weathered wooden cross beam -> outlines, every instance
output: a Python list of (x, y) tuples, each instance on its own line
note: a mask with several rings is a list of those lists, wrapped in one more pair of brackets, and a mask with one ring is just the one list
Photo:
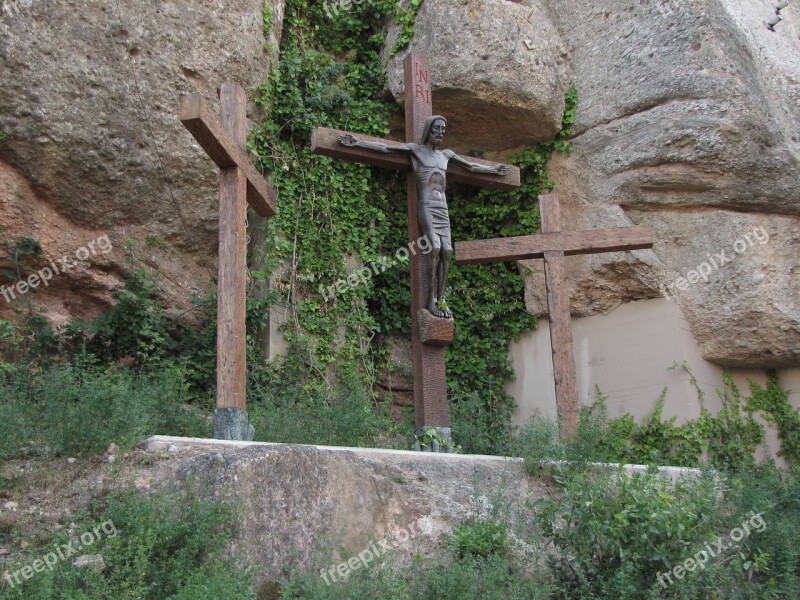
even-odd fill
[[(431, 266), (430, 256), (412, 252), (410, 259), (412, 302), (411, 307), (412, 329), (412, 352), (414, 387), (415, 419), (417, 428), (434, 427), (445, 437), (449, 436), (449, 416), (445, 364), (445, 347), (453, 340), (453, 320), (434, 317), (424, 308), (428, 297)], [(420, 237), (417, 208), (417, 184), (408, 155), (381, 153), (354, 147), (346, 147), (339, 142), (339, 136), (346, 132), (317, 127), (312, 136), (312, 149), (315, 153), (353, 162), (360, 162), (385, 168), (408, 171), (408, 233), (409, 245)], [(432, 116), (432, 105), (428, 56), (409, 52), (404, 63), (405, 111), (406, 143), (425, 143), (422, 137), (425, 120)], [(449, 179), (478, 186), (509, 190), (520, 186), (520, 170), (514, 166), (507, 175), (490, 175), (471, 172), (451, 162), (447, 166), (446, 174)], [(358, 140), (378, 142), (391, 146), (399, 142), (359, 135)], [(489, 166), (495, 164), (473, 158), (462, 157), (471, 162)]]
[(220, 92), (220, 117), (216, 117), (199, 94), (183, 96), (181, 100), (181, 121), (220, 169), (220, 184), (217, 340), (217, 405), (214, 422), (214, 437), (218, 439), (252, 440), (254, 430), (247, 420), (246, 403), (246, 256), (247, 249), (246, 214), (248, 202), (260, 216), (269, 217), (276, 214), (277, 198), (275, 191), (250, 162), (246, 150), (246, 99), (244, 91), (238, 84), (227, 83), (222, 85)]
[(653, 228), (646, 226), (587, 230), (579, 232), (560, 232), (560, 208), (557, 194), (546, 194), (539, 197), (542, 233), (536, 235), (475, 241), (455, 242), (456, 264), (479, 264), (493, 262), (542, 258), (545, 262), (545, 275), (558, 420), (562, 437), (569, 437), (578, 429), (579, 407), (570, 316), (569, 297), (565, 277), (565, 256), (653, 248)]

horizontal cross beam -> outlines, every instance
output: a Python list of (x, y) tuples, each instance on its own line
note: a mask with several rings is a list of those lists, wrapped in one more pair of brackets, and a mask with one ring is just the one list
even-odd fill
[(631, 227), (587, 230), (578, 232), (564, 232), (544, 233), (526, 236), (455, 242), (456, 264), (483, 264), (493, 262), (543, 258), (545, 252), (558, 251), (567, 256), (652, 248), (654, 236), (652, 228), (649, 224)]
[[(339, 143), (338, 136), (349, 132), (320, 127), (313, 130), (311, 144), (313, 153), (351, 162), (365, 163), (375, 166), (403, 171), (409, 170), (411, 166), (408, 156), (400, 154), (384, 154), (367, 149), (346, 147)], [(502, 176), (473, 173), (452, 163), (448, 165), (447, 174), (448, 180), (477, 186), (502, 190), (511, 190), (520, 187), (520, 172), (518, 167), (512, 166), (509, 174)], [(399, 146), (403, 143), (359, 134), (355, 135), (360, 140), (380, 142), (390, 145), (395, 144)], [(463, 157), (469, 161), (494, 166), (496, 163), (472, 157)]]
[(247, 183), (247, 201), (260, 216), (267, 217), (275, 215), (277, 211), (277, 194), (273, 188), (251, 163), (245, 151), (233, 138), (223, 126), (218, 116), (211, 111), (201, 95), (193, 94), (181, 97), (181, 121), (219, 168), (223, 169), (236, 166), (243, 170)]

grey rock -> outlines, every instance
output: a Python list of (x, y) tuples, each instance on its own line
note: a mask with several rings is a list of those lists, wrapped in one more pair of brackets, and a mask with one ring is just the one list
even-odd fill
[[(170, 0), (155, 3), (135, 0), (117, 5), (78, 0), (74, 2), (31, 3), (15, 18), (0, 18), (0, 67), (4, 75), (0, 93), (0, 128), (9, 138), (0, 144), (0, 171), (16, 173), (30, 184), (30, 190), (42, 212), (61, 220), (54, 240), (42, 239), (43, 253), (62, 257), (64, 250), (51, 248), (60, 238), (72, 236), (83, 244), (106, 232), (119, 251), (104, 257), (108, 264), (94, 264), (70, 276), (62, 287), (81, 290), (73, 302), (60, 304), (58, 317), (67, 320), (73, 310), (95, 313), (109, 305), (129, 254), (122, 250), (127, 239), (133, 240), (135, 259), (164, 273), (162, 294), (172, 306), (188, 305), (192, 292), (207, 288), (216, 257), (218, 170), (179, 122), (179, 96), (200, 92), (217, 111), (217, 89), (225, 80), (242, 83), (251, 101), (249, 116), (260, 118), (251, 102), (257, 86), (263, 81), (275, 56), (265, 53), (262, 26), (262, 1), (236, 0), (222, 4), (211, 0)], [(14, 194), (0, 212), (8, 237), (41, 237), (36, 226), (45, 219), (24, 218), (16, 213), (30, 210), (28, 198)], [(274, 48), (282, 25), (283, 0), (273, 0)], [(42, 290), (38, 300), (64, 291)]]
[(529, 145), (533, 142), (551, 138), (560, 128), (564, 105), (564, 93), (569, 83), (564, 51), (557, 31), (539, 3), (523, 4), (497, 0), (466, 0), (454, 3), (443, 0), (426, 0), (420, 8), (413, 38), (408, 49), (389, 59), (389, 52), (395, 45), (398, 28), (390, 29), (383, 57), (388, 63), (388, 83), (390, 91), (401, 105), (405, 100), (403, 85), (403, 60), (409, 50), (430, 55), (431, 79), (434, 113), (448, 117), (447, 146), (459, 151), (500, 152)]
[(255, 430), (253, 426), (249, 423), (246, 411), (239, 408), (217, 408), (214, 413), (214, 438), (220, 440), (249, 441), (253, 440)]
[(378, 375), (377, 383), (391, 392), (413, 391), (413, 367), (411, 357), (411, 344), (409, 339), (396, 335), (385, 337), (382, 343), (392, 348), (386, 365)]
[(513, 528), (518, 526), (525, 502), (546, 496), (546, 486), (526, 478), (523, 462), (514, 459), (363, 449), (328, 449), (306, 446), (169, 439), (146, 442), (145, 447), (152, 452), (171, 443), (180, 444), (183, 451), (148, 467), (155, 488), (193, 485), (213, 502), (222, 497), (235, 503), (242, 523), (229, 551), (236, 557), (258, 566), (258, 581), (278, 580), (290, 565), (297, 569), (334, 565), (358, 554), (376, 540), (392, 539), (392, 532), (414, 524), (418, 535), (407, 543), (391, 546), (389, 558), (408, 562), (417, 551), (428, 556), (440, 551), (445, 537), (475, 511), (468, 498), (477, 494), (487, 494)]
[(79, 569), (87, 569), (101, 572), (105, 571), (107, 567), (103, 558), (101, 555), (83, 555), (76, 558), (73, 562), (73, 567)]
[[(580, 98), (572, 156), (554, 158), (550, 166), (566, 214), (564, 229), (651, 224), (657, 233), (655, 251), (570, 258), (568, 264), (573, 314), (586, 315), (611, 310), (621, 302), (662, 295), (660, 290), (722, 250), (730, 251), (739, 238), (762, 226), (771, 233), (768, 245), (757, 244), (701, 281), (670, 295), (679, 302), (705, 357), (721, 365), (769, 368), (796, 365), (800, 360), (800, 314), (797, 303), (800, 275), (797, 264), (800, 217), (800, 104), (800, 43), (796, 24), (789, 23), (781, 36), (766, 31), (762, 7), (752, 3), (712, 0), (584, 3), (545, 1), (568, 48)], [(528, 263), (527, 304), (534, 313), (545, 313), (540, 264)]]

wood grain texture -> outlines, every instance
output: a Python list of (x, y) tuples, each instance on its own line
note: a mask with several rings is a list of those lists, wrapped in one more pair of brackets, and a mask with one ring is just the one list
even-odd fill
[(557, 414), (562, 438), (569, 438), (578, 430), (579, 406), (576, 371), (574, 359), (569, 300), (569, 294), (566, 285), (565, 258), (563, 252), (547, 252), (544, 257), (549, 321)]
[(181, 122), (220, 169), (236, 166), (242, 170), (246, 179), (246, 193), (247, 201), (259, 215), (266, 217), (274, 216), (277, 211), (277, 194), (272, 186), (251, 163), (244, 148), (246, 147), (246, 137), (240, 144), (231, 136), (217, 116), (212, 112), (203, 98), (198, 94), (181, 97)]
[[(579, 419), (579, 401), (577, 387), (576, 369), (574, 359), (569, 296), (566, 279), (565, 253), (561, 250), (544, 251), (545, 276), (554, 378), (557, 414), (560, 434), (565, 439), (571, 437), (577, 430)], [(551, 235), (560, 233), (561, 220), (560, 213), (560, 206), (557, 195), (552, 193), (538, 196), (542, 235)]]
[(434, 316), (427, 310), (423, 309), (419, 309), (416, 314), (419, 326), (420, 336), (420, 340), (422, 344), (432, 346), (446, 346), (450, 344), (454, 338), (455, 328), (453, 319), (446, 319)]
[[(369, 149), (347, 147), (340, 144), (337, 137), (342, 134), (350, 133), (359, 140), (381, 142), (391, 146), (399, 146), (401, 142), (333, 129), (320, 127), (313, 130), (311, 145), (314, 153), (350, 162), (357, 162), (390, 169), (405, 171), (411, 168), (410, 160), (406, 155), (390, 154), (383, 154)], [(503, 176), (474, 173), (454, 164), (449, 164), (447, 171), (448, 181), (452, 181), (476, 186), (502, 190), (511, 190), (520, 186), (520, 172), (518, 167), (511, 166), (511, 172)], [(466, 160), (485, 165), (494, 165), (497, 163), (477, 158), (461, 156)]]
[(456, 241), (455, 246), (456, 264), (484, 264), (492, 262), (543, 258), (545, 253), (551, 251), (563, 252), (567, 256), (653, 248), (654, 234), (652, 227), (648, 225), (628, 227), (586, 230), (577, 232), (553, 232), (524, 236), (471, 241)]
[[(246, 228), (246, 176), (242, 168), (235, 164), (220, 170), (218, 310), (217, 319), (217, 408), (246, 408), (246, 245), (247, 241)], [(244, 92), (239, 85), (225, 84), (221, 90), (221, 123), (236, 143), (244, 143), (246, 136), (245, 110), (246, 102)]]

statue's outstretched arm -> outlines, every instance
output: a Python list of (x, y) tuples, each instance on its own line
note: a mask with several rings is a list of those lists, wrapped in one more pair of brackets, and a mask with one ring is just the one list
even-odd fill
[(359, 140), (350, 134), (342, 134), (337, 137), (340, 144), (349, 147), (358, 147), (385, 153), (411, 153), (411, 149), (408, 144), (389, 145), (382, 142), (363, 140)]
[(456, 164), (463, 167), (472, 172), (504, 176), (511, 172), (511, 168), (508, 166), (503, 164), (487, 165), (476, 163), (465, 160), (458, 155), (451, 151), (447, 151), (452, 155), (448, 158)]

